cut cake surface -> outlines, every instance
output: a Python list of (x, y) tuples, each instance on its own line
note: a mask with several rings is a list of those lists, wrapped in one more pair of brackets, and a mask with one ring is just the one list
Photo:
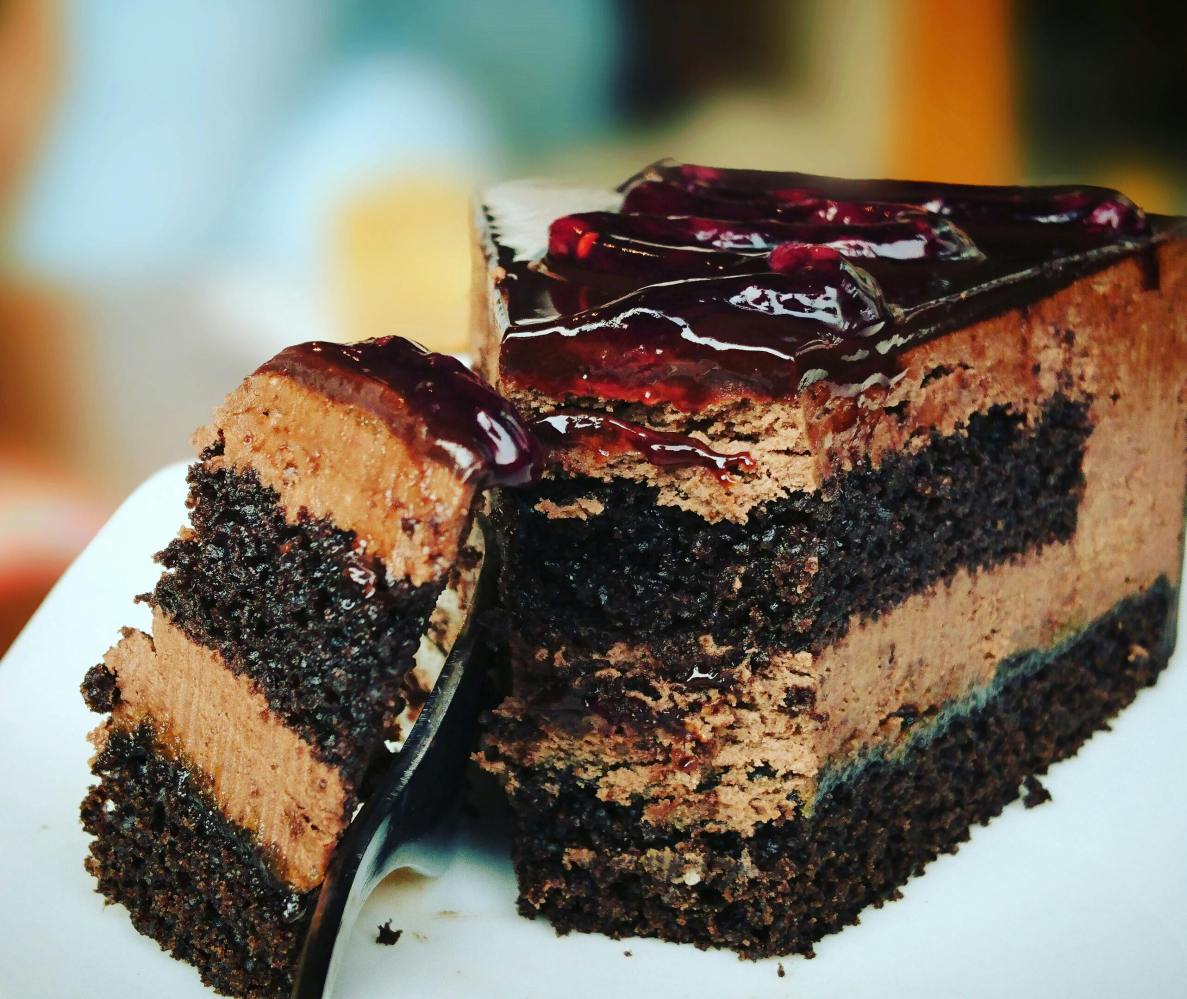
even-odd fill
[(1179, 220), (1149, 219), (1119, 193), (1096, 188), (983, 188), (712, 169), (661, 162), (610, 193), (517, 182), (491, 190), (477, 228), (474, 351), (488, 376), (554, 448), (541, 483), (497, 497), (511, 690), (488, 724), (482, 763), (504, 783), (516, 820), (516, 860), (524, 914), (548, 916), (559, 929), (650, 935), (760, 955), (810, 951), (814, 940), (849, 923), (1018, 795), (1024, 781), (1074, 750), (1163, 668), (1172, 646), (1183, 527), (1187, 248)]

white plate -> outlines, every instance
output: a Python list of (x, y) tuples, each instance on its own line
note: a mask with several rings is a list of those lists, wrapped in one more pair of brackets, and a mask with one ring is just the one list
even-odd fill
[[(575, 997), (644, 994), (650, 997), (831, 997), (1168, 996), (1184, 994), (1183, 962), (1187, 949), (1187, 749), (1182, 720), (1187, 714), (1187, 669), (1180, 663), (1072, 761), (1056, 766), (1044, 781), (1055, 800), (1030, 812), (1016, 803), (988, 827), (978, 828), (957, 855), (940, 859), (906, 887), (903, 900), (863, 915), (861, 924), (820, 942), (815, 960), (792, 958), (758, 963), (649, 940), (614, 941), (597, 936), (556, 937), (546, 923), (518, 918), (506, 842), (494, 819), (466, 831), (460, 853), (447, 873), (435, 882), (396, 874), (371, 897), (355, 932), (337, 997)], [(150, 556), (172, 537), (184, 514), (183, 467), (160, 472), (136, 491), (57, 585), (0, 665), (0, 996), (28, 999), (208, 996), (191, 967), (174, 961), (133, 930), (122, 907), (105, 905), (81, 866), (87, 845), (76, 812), (89, 783), (87, 731), (98, 721), (82, 705), (78, 684), (125, 624), (146, 626), (147, 613), (131, 597), (152, 587), (158, 571)], [(389, 918), (406, 932), (395, 947), (375, 944), (376, 926)]]

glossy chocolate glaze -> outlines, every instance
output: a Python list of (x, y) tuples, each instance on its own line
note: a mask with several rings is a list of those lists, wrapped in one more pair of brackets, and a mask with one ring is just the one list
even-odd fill
[(481, 488), (493, 485), (523, 485), (538, 476), (542, 463), (542, 449), (508, 402), (454, 357), (432, 353), (404, 338), (392, 336), (348, 344), (309, 342), (286, 348), (259, 368), (256, 374), (275, 373), (290, 377), (333, 400), (365, 409), (384, 421), (402, 439), (454, 464), (463, 479)]
[(892, 319), (875, 281), (828, 247), (810, 247), (814, 258), (789, 271), (652, 284), (604, 306), (595, 307), (555, 325), (516, 326), (505, 333), (502, 350), (503, 377), (556, 396), (568, 393), (650, 404), (666, 401), (693, 410), (720, 396), (755, 391), (771, 398), (795, 393), (843, 354), (858, 362), (872, 355), (877, 337)]
[(943, 217), (915, 211), (904, 211), (895, 218), (871, 222), (785, 222), (773, 219), (741, 221), (692, 216), (669, 216), (600, 212), (571, 215), (556, 220), (550, 228), (548, 266), (621, 275), (637, 275), (656, 281), (679, 277), (709, 276), (720, 273), (751, 273), (764, 270), (769, 253), (786, 244), (829, 246), (850, 259), (977, 261), (982, 257), (970, 237)]
[(753, 468), (753, 462), (747, 452), (724, 454), (709, 447), (705, 442), (673, 432), (658, 431), (605, 414), (560, 411), (533, 421), (531, 427), (539, 439), (553, 449), (582, 448), (591, 450), (605, 458), (631, 450), (658, 467), (698, 467), (714, 471), (721, 482), (730, 482), (735, 473)]
[(709, 198), (722, 210), (763, 211), (769, 216), (799, 218), (807, 211), (810, 217), (839, 198), (850, 204), (913, 208), (954, 220), (968, 229), (1002, 237), (1005, 242), (1016, 243), (1043, 233), (1070, 246), (1088, 245), (1113, 236), (1148, 236), (1151, 227), (1143, 212), (1125, 195), (1110, 189), (1088, 186), (994, 186), (887, 180), (854, 180), (791, 172), (727, 169), (662, 162), (649, 166), (635, 182), (628, 182), (623, 211), (637, 211), (640, 199), (650, 203), (653, 212), (665, 196)]
[(626, 182), (621, 211), (582, 213), (553, 221), (546, 257), (530, 263), (504, 258), (501, 285), (511, 322), (502, 342), (501, 372), (510, 386), (554, 396), (670, 405), (691, 412), (732, 397), (783, 398), (819, 382), (839, 393), (853, 395), (872, 383), (889, 384), (900, 370), (899, 355), (917, 342), (1032, 302), (1125, 257), (1139, 255), (1156, 285), (1155, 245), (1183, 233), (1182, 219), (1149, 218), (1117, 191), (1091, 187), (986, 187), (915, 182), (846, 180), (793, 173), (719, 169), (662, 162)]

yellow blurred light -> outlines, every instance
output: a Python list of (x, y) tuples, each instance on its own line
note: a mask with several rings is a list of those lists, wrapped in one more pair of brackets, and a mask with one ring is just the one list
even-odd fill
[(416, 178), (395, 180), (354, 194), (341, 212), (334, 242), (334, 290), (343, 321), (344, 339), (353, 340), (391, 334), (406, 336), (438, 351), (464, 350), (468, 339), (470, 214), (472, 193), (469, 184), (455, 179)]

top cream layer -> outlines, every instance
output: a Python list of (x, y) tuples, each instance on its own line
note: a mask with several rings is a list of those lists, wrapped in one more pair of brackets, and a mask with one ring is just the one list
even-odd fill
[[(1143, 293), (1141, 266), (1129, 259), (1032, 305), (922, 343), (899, 356), (904, 374), (889, 390), (877, 385), (852, 398), (834, 397), (822, 382), (791, 399), (760, 403), (732, 402), (711, 406), (692, 416), (664, 406), (617, 405), (604, 407), (619, 416), (655, 429), (676, 431), (700, 439), (721, 453), (748, 452), (756, 465), (752, 473), (739, 473), (732, 484), (723, 487), (712, 470), (697, 468), (660, 469), (631, 452), (606, 459), (586, 448), (554, 454), (552, 469), (601, 479), (622, 478), (649, 483), (658, 489), (658, 503), (687, 509), (711, 521), (745, 522), (751, 509), (798, 490), (815, 491), (828, 479), (867, 458), (876, 466), (887, 454), (924, 447), (932, 430), (948, 435), (963, 426), (971, 415), (1001, 404), (1031, 418), (1055, 392), (1109, 392), (1088, 368), (1092, 359), (1065, 335), (1065, 330), (1104, 325), (1117, 297)], [(489, 194), (497, 237), (524, 259), (544, 251), (548, 219), (537, 203), (543, 201), (555, 212), (560, 200), (557, 190), (531, 185), (503, 185)], [(498, 346), (509, 319), (496, 282), (500, 275), (491, 255), (495, 234), (479, 233), (474, 262), (485, 271), (475, 285), (473, 350), (488, 377), (498, 385)], [(511, 398), (525, 414), (546, 414), (573, 401), (547, 398), (531, 392), (511, 392)], [(564, 211), (579, 211), (591, 195), (578, 191)], [(1165, 266), (1175, 251), (1166, 246), (1160, 252)], [(582, 409), (598, 409), (598, 403), (582, 400)]]
[(392, 580), (407, 578), (414, 586), (443, 578), (454, 564), (467, 529), (474, 492), (448, 464), (413, 450), (379, 418), (357, 407), (332, 401), (284, 375), (264, 372), (245, 379), (216, 412), (213, 424), (200, 431), (194, 440), (200, 450), (223, 435), (223, 455), (207, 460), (211, 466), (227, 465), (240, 472), (250, 471), (277, 493), (287, 520), (295, 523), (301, 511), (357, 534), (360, 546), (383, 561)]

